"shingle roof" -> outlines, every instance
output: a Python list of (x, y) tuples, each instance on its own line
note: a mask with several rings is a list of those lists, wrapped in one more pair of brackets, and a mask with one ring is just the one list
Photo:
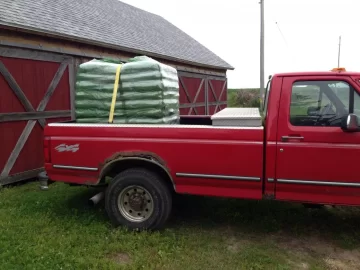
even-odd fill
[(0, 25), (11, 26), (43, 33), (66, 37), (83, 42), (96, 44), (106, 47), (118, 48), (122, 50), (145, 54), (152, 56), (199, 65), (227, 69), (233, 69), (233, 67), (194, 39), (166, 20), (159, 16), (134, 7), (116, 0), (0, 0)]

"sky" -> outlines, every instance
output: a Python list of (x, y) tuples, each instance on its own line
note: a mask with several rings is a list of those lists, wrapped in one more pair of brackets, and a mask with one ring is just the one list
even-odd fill
[[(327, 71), (337, 66), (339, 37), (341, 34), (341, 43), (340, 66), (352, 71), (360, 71), (360, 40), (358, 36), (359, 27), (360, 0), (264, 0), (265, 22), (265, 79), (275, 73), (297, 71)], [(259, 0), (121, 0), (121, 1), (150, 12), (160, 15), (191, 36), (233, 66), (236, 70), (227, 72), (228, 80), (228, 88), (253, 88), (260, 86), (260, 9)]]

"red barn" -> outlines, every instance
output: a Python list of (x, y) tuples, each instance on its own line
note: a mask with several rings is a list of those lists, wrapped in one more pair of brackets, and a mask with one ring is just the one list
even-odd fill
[(43, 169), (42, 134), (44, 125), (49, 122), (66, 120), (74, 118), (74, 84), (77, 67), (80, 63), (96, 58), (113, 58), (124, 60), (137, 55), (146, 55), (177, 68), (179, 76), (181, 114), (190, 115), (212, 114), (227, 106), (227, 81), (226, 72), (233, 67), (195, 40), (160, 16), (147, 12), (116, 0), (82, 0), (78, 1), (64, 0), (53, 1), (49, 0), (34, 1), (30, 0), (1, 0), (0, 5), (0, 105), (0, 186), (34, 177)]

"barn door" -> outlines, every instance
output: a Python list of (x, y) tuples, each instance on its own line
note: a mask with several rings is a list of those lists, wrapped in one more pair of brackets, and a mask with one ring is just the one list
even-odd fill
[(197, 74), (188, 74), (179, 72), (179, 89), (180, 115), (206, 115), (206, 106), (205, 81), (206, 81), (205, 77)]
[(211, 115), (226, 107), (227, 103), (227, 81), (226, 77), (218, 77), (206, 75), (178, 71), (180, 96), (179, 100), (180, 104), (180, 115)]
[(218, 112), (223, 109), (227, 106), (227, 82), (226, 78), (217, 78), (211, 77), (207, 79), (208, 85), (207, 90), (208, 88), (207, 95), (207, 102), (208, 108), (207, 112), (210, 116)]
[(34, 177), (43, 169), (43, 130), (47, 122), (71, 120), (73, 103), (70, 89), (73, 89), (73, 63), (72, 59), (56, 55), (34, 51), (11, 48), (0, 47), (0, 89), (1, 93), (0, 104), (0, 175), (0, 186)]

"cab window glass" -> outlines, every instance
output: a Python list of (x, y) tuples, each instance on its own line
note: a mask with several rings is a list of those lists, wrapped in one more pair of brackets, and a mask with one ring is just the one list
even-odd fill
[[(293, 84), (292, 90), (290, 110), (290, 123), (295, 126), (340, 126), (344, 116), (348, 115), (349, 111), (350, 91), (353, 91), (351, 87), (346, 82), (338, 81), (298, 81)], [(360, 97), (359, 99), (359, 113), (360, 115)]]
[(360, 119), (360, 96), (355, 90), (354, 93), (355, 91), (354, 96), (354, 109), (353, 113), (356, 114), (359, 119)]

